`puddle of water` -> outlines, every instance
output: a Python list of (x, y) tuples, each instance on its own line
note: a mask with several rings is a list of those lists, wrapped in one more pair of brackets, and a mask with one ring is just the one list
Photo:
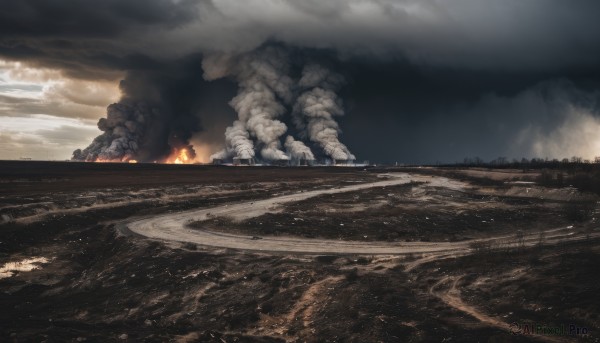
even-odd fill
[(3, 265), (0, 269), (0, 279), (12, 277), (16, 272), (23, 272), (35, 270), (41, 268), (40, 264), (45, 264), (50, 262), (47, 258), (43, 257), (34, 257), (25, 259), (15, 262), (9, 262)]

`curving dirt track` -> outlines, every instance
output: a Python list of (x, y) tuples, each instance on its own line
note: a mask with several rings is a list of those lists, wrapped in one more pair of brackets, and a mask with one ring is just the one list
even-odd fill
[[(402, 173), (380, 175), (386, 180), (337, 188), (310, 191), (275, 197), (269, 199), (225, 205), (213, 208), (165, 214), (131, 221), (125, 224), (127, 230), (139, 235), (153, 239), (168, 241), (192, 243), (204, 246), (242, 250), (285, 253), (312, 254), (340, 254), (391, 255), (421, 253), (444, 254), (464, 253), (470, 250), (473, 243), (485, 241), (505, 244), (516, 244), (513, 236), (498, 236), (482, 239), (457, 242), (366, 242), (300, 238), (296, 237), (257, 237), (187, 228), (188, 223), (206, 220), (216, 217), (227, 217), (238, 221), (277, 211), (279, 206), (283, 204), (303, 200), (321, 195), (355, 191), (370, 188), (392, 186), (415, 182), (427, 182), (429, 187), (440, 187), (460, 190), (466, 187), (466, 183), (442, 177), (435, 177)], [(560, 241), (582, 239), (580, 235), (567, 228), (545, 230), (546, 244), (551, 244)], [(525, 234), (519, 245), (533, 245), (537, 243), (539, 233)]]

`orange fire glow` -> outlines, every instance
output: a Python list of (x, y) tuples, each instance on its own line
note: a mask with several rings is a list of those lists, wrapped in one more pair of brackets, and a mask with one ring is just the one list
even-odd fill
[[(176, 149), (174, 148), (172, 152), (165, 160), (161, 161), (154, 161), (154, 163), (177, 164), (191, 164), (195, 162), (193, 158), (189, 156), (191, 155), (187, 148)], [(98, 158), (92, 162), (99, 163), (138, 163), (138, 161), (134, 159), (130, 159), (127, 157), (120, 160), (116, 160), (102, 159)]]
[(184, 148), (178, 150), (174, 149), (173, 153), (169, 156), (165, 162), (165, 163), (174, 164), (188, 164), (193, 163), (193, 161), (189, 156), (189, 152)]
[(208, 163), (212, 162), (211, 155), (219, 150), (220, 150), (220, 146), (216, 147), (211, 146), (198, 143), (194, 143), (194, 149), (196, 153), (195, 161), (201, 163)]
[(98, 158), (91, 162), (98, 163), (138, 163), (138, 161), (134, 159), (129, 159), (127, 156), (126, 158), (120, 159), (104, 159)]
[(99, 163), (119, 163), (123, 162), (121, 160), (117, 160), (103, 159), (98, 158), (92, 162)]

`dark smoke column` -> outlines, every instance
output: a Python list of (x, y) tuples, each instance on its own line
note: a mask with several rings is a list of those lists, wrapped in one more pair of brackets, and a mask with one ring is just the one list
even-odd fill
[(338, 136), (341, 131), (334, 117), (345, 115), (342, 106), (336, 92), (344, 81), (340, 75), (333, 73), (321, 66), (314, 64), (304, 66), (301, 78), (298, 83), (299, 87), (304, 90), (297, 99), (293, 109), (294, 123), (303, 135), (320, 146), (327, 156), (331, 157), (334, 161), (349, 160), (356, 160), (354, 156), (345, 145), (340, 142)]
[(158, 117), (158, 111), (142, 103), (119, 102), (108, 106), (106, 118), (101, 118), (98, 123), (98, 127), (103, 133), (94, 139), (92, 143), (86, 148), (82, 150), (78, 149), (73, 152), (72, 160), (85, 161), (107, 161), (122, 162), (137, 159), (140, 143), (143, 138), (147, 123), (152, 119)]
[[(140, 162), (179, 163), (194, 163), (195, 152), (190, 143), (191, 136), (202, 129), (199, 114), (195, 109), (197, 93), (188, 89), (191, 85), (194, 90), (206, 83), (198, 75), (200, 59), (189, 61), (176, 61), (171, 64), (161, 65), (159, 69), (147, 70), (129, 71), (120, 83), (122, 97), (120, 101), (107, 107), (106, 117), (99, 120), (98, 127), (101, 132), (86, 149), (73, 151), (73, 160), (97, 162), (125, 162), (133, 160)], [(195, 72), (188, 72), (192, 65)]]

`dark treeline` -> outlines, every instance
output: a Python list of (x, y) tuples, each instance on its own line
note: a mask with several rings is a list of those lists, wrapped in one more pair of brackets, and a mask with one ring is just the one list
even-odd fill
[(531, 160), (524, 158), (520, 160), (514, 159), (510, 160), (502, 157), (487, 162), (477, 157), (471, 158), (465, 158), (463, 162), (445, 165), (440, 165), (441, 167), (454, 168), (474, 168), (497, 169), (520, 169), (524, 172), (531, 170), (537, 170), (541, 171), (535, 181), (540, 185), (548, 187), (573, 187), (585, 192), (591, 192), (600, 195), (600, 157), (597, 157), (592, 161), (575, 156), (569, 159), (565, 158), (561, 160), (555, 159), (550, 159), (532, 158)]
[(595, 168), (585, 168), (561, 170), (555, 170), (543, 169), (536, 181), (539, 185), (550, 187), (574, 187), (581, 191), (590, 192), (600, 195), (600, 165), (594, 165)]
[(555, 168), (565, 168), (569, 169), (589, 166), (588, 170), (592, 170), (600, 167), (600, 156), (595, 158), (594, 160), (585, 159), (574, 155), (573, 157), (560, 159), (537, 158), (527, 159), (528, 158), (514, 159), (510, 160), (505, 157), (499, 157), (488, 162), (478, 157), (466, 157), (462, 162), (458, 162), (447, 166), (478, 167), (503, 168), (521, 168), (532, 169)]

